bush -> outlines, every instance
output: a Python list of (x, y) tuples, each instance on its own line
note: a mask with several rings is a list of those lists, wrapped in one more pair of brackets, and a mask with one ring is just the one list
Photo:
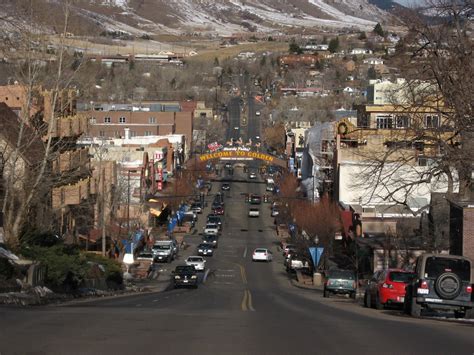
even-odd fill
[(95, 275), (91, 275), (91, 263), (97, 263), (103, 265), (105, 270), (105, 279), (116, 288), (122, 284), (122, 278), (120, 266), (116, 261), (99, 256), (90, 254), (83, 254), (77, 247), (64, 245), (61, 244), (50, 247), (34, 246), (24, 246), (22, 252), (24, 256), (40, 262), (46, 266), (47, 270), (45, 282), (47, 286), (54, 290), (62, 292), (68, 292), (75, 291), (82, 283), (85, 279)]

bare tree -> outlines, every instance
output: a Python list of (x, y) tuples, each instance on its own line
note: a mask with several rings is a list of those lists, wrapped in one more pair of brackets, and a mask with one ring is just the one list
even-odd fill
[[(474, 73), (472, 23), (473, 2), (466, 1), (430, 0), (428, 8), (409, 11), (402, 14), (409, 32), (399, 46), (396, 60), (406, 81), (393, 94), (392, 126), (400, 124), (406, 129), (392, 131), (391, 140), (385, 144), (385, 148), (377, 151), (359, 150), (365, 159), (365, 168), (360, 177), (365, 187), (370, 186), (368, 200), (374, 198), (409, 206), (411, 196), (424, 186), (430, 186), (433, 192), (441, 186), (447, 186), (447, 195), (452, 197), (459, 186), (459, 199), (468, 200), (472, 199), (474, 155), (474, 130), (473, 111)], [(427, 158), (425, 166), (421, 167), (418, 160), (420, 155)], [(428, 206), (420, 206), (418, 212), (424, 210)]]
[[(16, 144), (9, 147), (10, 151), (4, 166), (12, 173), (7, 175), (4, 181), (4, 192), (2, 208), (6, 241), (14, 247), (18, 245), (20, 235), (25, 225), (31, 221), (31, 215), (35, 207), (39, 212), (38, 204), (47, 206), (52, 186), (56, 183), (58, 178), (51, 175), (51, 165), (61, 151), (61, 146), (69, 144), (57, 138), (58, 117), (67, 114), (68, 107), (63, 99), (63, 89), (68, 86), (71, 81), (72, 77), (65, 74), (64, 70), (67, 56), (66, 47), (61, 43), (55, 58), (55, 64), (48, 68), (49, 90), (43, 90), (40, 86), (46, 82), (44, 58), (42, 50), (47, 47), (38, 30), (34, 27), (35, 21), (34, 7), (31, 3), (26, 9), (26, 13), (19, 14), (21, 20), (13, 24), (16, 28), (14, 42), (6, 42), (4, 50), (15, 48), (18, 55), (22, 56), (15, 76), (22, 85), (24, 92), (17, 137)], [(27, 132), (35, 132), (35, 139), (43, 142), (41, 154), (36, 163), (26, 174), (22, 174), (20, 157), (24, 154), (25, 147), (32, 143), (33, 138), (27, 136)], [(66, 37), (70, 12), (70, 0), (64, 1), (62, 6), (64, 19), (62, 30), (62, 40)], [(40, 98), (47, 102), (49, 109), (42, 112), (37, 111)], [(18, 180), (23, 181), (24, 190), (18, 195)], [(40, 91), (41, 97), (36, 95)]]

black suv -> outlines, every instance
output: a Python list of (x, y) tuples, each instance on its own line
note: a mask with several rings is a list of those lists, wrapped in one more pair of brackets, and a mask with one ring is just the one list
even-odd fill
[(180, 266), (176, 266), (175, 270), (171, 273), (174, 275), (173, 281), (174, 279), (174, 287), (177, 288), (182, 286), (186, 286), (196, 288), (198, 287), (198, 276), (194, 266), (182, 265)]
[(454, 311), (456, 317), (461, 318), (461, 317), (472, 318), (474, 306), (472, 288), (474, 281), (473, 262), (466, 257), (440, 254), (423, 254), (417, 258), (416, 267), (416, 275), (413, 281), (406, 288), (406, 294), (404, 302), (405, 312), (415, 317), (419, 317), (423, 309), (434, 310), (450, 310)]

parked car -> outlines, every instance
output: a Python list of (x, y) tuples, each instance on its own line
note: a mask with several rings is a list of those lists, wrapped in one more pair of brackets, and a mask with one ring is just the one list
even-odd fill
[(266, 187), (266, 191), (267, 191), (271, 192), (274, 191), (274, 184), (267, 184)]
[(377, 309), (381, 309), (390, 304), (401, 305), (404, 303), (405, 293), (405, 289), (408, 283), (410, 283), (416, 275), (415, 273), (397, 269), (389, 269), (382, 271), (377, 271), (369, 281), (364, 296), (364, 305), (367, 307), (373, 307)]
[(255, 172), (251, 172), (249, 175), (249, 178), (252, 179), (256, 179), (257, 178), (257, 174)]
[(348, 294), (351, 298), (355, 299), (356, 295), (356, 281), (355, 272), (348, 270), (329, 270), (326, 274), (327, 281), (324, 284), (323, 296), (327, 298), (332, 294)]
[(191, 206), (191, 210), (196, 213), (199, 214), (203, 213), (202, 212), (202, 208), (203, 209), (201, 204), (199, 203), (193, 203)]
[(197, 248), (197, 252), (199, 256), (213, 256), (213, 245), (208, 243), (200, 243)]
[(259, 217), (259, 208), (253, 207), (251, 207), (248, 212), (248, 216), (251, 217)]
[(216, 235), (204, 235), (202, 239), (203, 242), (209, 244), (214, 248), (217, 248), (218, 246), (218, 236)]
[(287, 273), (288, 272), (294, 272), (298, 270), (304, 269), (308, 269), (309, 267), (309, 263), (305, 258), (305, 257), (295, 252), (290, 251), (286, 256), (284, 264), (285, 264)]
[(204, 228), (204, 233), (210, 235), (217, 235), (219, 232), (219, 226), (216, 224), (212, 223), (208, 223)]
[(255, 249), (252, 255), (252, 261), (265, 261), (269, 262), (272, 261), (273, 257), (273, 255), (269, 249), (263, 248), (258, 248), (256, 249)]
[(213, 206), (212, 210), (213, 214), (217, 215), (221, 216), (219, 215), (224, 215), (225, 211), (224, 207), (220, 205), (216, 206)]
[(152, 251), (143, 251), (137, 256), (136, 260), (139, 261), (149, 261), (153, 263), (154, 261), (154, 256)]
[(176, 257), (177, 251), (177, 246), (175, 242), (176, 241), (167, 240), (169, 241), (156, 241), (152, 248), (152, 251), (154, 255), (154, 261), (157, 262), (162, 262), (164, 261), (170, 263)]
[(225, 191), (229, 191), (230, 189), (230, 184), (226, 183), (225, 183), (221, 185), (221, 190)]
[(420, 317), (423, 310), (452, 310), (457, 318), (474, 318), (474, 314), (473, 310), (474, 306), (472, 290), (474, 282), (474, 267), (473, 263), (469, 258), (460, 256), (440, 254), (431, 254), (427, 253), (422, 255), (417, 258), (415, 271), (416, 275), (412, 281), (406, 288), (406, 293), (404, 303), (405, 312), (415, 317)]
[(279, 214), (279, 209), (277, 208), (272, 208), (271, 212), (271, 216), (274, 217), (278, 216)]
[(190, 265), (181, 265), (176, 267), (174, 271), (172, 272), (174, 276), (173, 279), (174, 283), (174, 287), (176, 288), (184, 286), (198, 288), (198, 281), (197, 272), (194, 266)]
[(198, 271), (204, 271), (205, 267), (206, 260), (201, 256), (189, 256), (185, 261), (186, 265), (190, 266), (194, 266), (194, 268)]
[(295, 251), (296, 249), (296, 247), (292, 244), (286, 244), (283, 248), (283, 255), (285, 256), (292, 251)]

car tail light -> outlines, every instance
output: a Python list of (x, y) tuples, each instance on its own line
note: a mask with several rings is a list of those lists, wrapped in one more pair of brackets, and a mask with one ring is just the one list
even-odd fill
[(468, 293), (472, 293), (472, 285), (471, 287), (470, 285), (466, 287), (467, 294)]
[(392, 289), (393, 287), (393, 285), (392, 284), (384, 283), (383, 282), (382, 287), (385, 288)]
[(424, 289), (428, 289), (429, 287), (428, 282), (426, 281), (422, 281), (420, 284), (420, 288)]

